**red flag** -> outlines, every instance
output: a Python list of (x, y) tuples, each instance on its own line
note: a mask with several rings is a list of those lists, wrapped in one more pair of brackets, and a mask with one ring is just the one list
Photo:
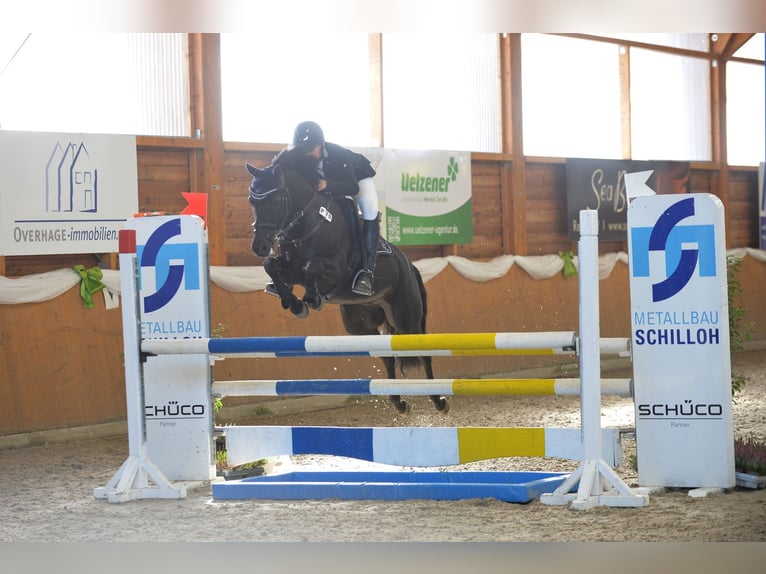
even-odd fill
[(207, 209), (208, 193), (189, 192), (181, 192), (188, 204), (181, 212), (181, 214), (188, 214), (197, 215), (203, 218), (205, 229), (207, 226), (207, 222), (206, 218), (207, 214)]

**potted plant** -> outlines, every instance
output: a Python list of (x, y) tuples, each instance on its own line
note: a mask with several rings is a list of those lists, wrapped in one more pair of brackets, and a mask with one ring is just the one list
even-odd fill
[(757, 438), (752, 433), (744, 437), (735, 437), (734, 448), (736, 485), (749, 488), (766, 488), (766, 441)]
[(226, 480), (232, 480), (245, 478), (262, 475), (265, 471), (266, 459), (261, 459), (233, 467), (228, 464), (226, 447), (225, 436), (218, 436), (215, 441), (216, 475), (222, 477)]

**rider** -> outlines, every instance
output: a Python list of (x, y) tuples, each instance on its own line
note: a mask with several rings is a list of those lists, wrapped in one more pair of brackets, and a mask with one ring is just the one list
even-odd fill
[(310, 156), (318, 161), (317, 170), (318, 182), (315, 190), (337, 196), (353, 196), (361, 211), (363, 219), (362, 248), (362, 264), (353, 281), (352, 291), (357, 294), (369, 296), (374, 293), (373, 281), (376, 264), (377, 251), (380, 235), (380, 218), (377, 194), (373, 179), (376, 173), (370, 162), (365, 156), (333, 143), (325, 141), (323, 130), (315, 121), (305, 121), (298, 124), (295, 129), (291, 147), (302, 149), (306, 156)]

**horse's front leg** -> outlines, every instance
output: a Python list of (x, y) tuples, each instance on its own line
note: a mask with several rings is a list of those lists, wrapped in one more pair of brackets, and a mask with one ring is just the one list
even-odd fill
[(283, 309), (289, 309), (297, 318), (305, 318), (308, 314), (308, 309), (305, 303), (296, 297), (293, 293), (293, 285), (285, 278), (285, 259), (281, 256), (270, 256), (264, 262), (264, 269), (271, 278), (280, 299)]
[(319, 291), (318, 284), (318, 278), (325, 268), (320, 261), (311, 260), (303, 267), (305, 291), (303, 301), (310, 307), (317, 310), (321, 309), (323, 305), (323, 299)]
[(320, 310), (323, 306), (324, 301), (318, 290), (316, 281), (315, 279), (307, 283), (305, 292), (302, 298), (303, 302), (307, 304), (311, 309)]

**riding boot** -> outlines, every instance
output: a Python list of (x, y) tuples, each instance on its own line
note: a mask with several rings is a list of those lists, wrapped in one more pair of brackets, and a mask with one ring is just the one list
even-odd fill
[(380, 222), (379, 216), (372, 220), (363, 220), (363, 263), (362, 268), (356, 275), (352, 289), (354, 293), (367, 296), (371, 296), (374, 292), (373, 282), (379, 241), (380, 237)]

